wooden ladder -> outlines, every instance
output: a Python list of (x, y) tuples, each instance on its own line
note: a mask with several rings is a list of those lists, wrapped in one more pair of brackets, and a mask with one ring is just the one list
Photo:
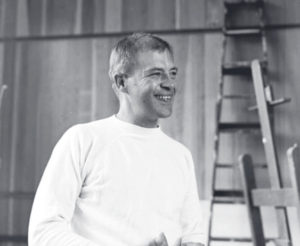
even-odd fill
[[(229, 101), (233, 102), (242, 101), (245, 103), (255, 97), (253, 94), (244, 94), (225, 91), (227, 83), (231, 80), (239, 80), (239, 83), (248, 83), (249, 78), (251, 78), (251, 59), (233, 59), (230, 55), (229, 51), (231, 43), (238, 43), (243, 39), (242, 41), (249, 38), (257, 40), (260, 45), (260, 50), (259, 57), (261, 65), (265, 68), (267, 65), (267, 50), (264, 26), (264, 5), (262, 0), (235, 0), (237, 1), (224, 0), (224, 16), (223, 39), (221, 76), (218, 88), (218, 96), (216, 104), (216, 117), (214, 144), (214, 160), (212, 173), (211, 198), (210, 214), (208, 226), (208, 246), (215, 242), (251, 242), (252, 238), (246, 237), (218, 236), (213, 234), (214, 220), (214, 212), (217, 206), (222, 206), (226, 210), (228, 206), (244, 204), (243, 192), (241, 187), (234, 187), (230, 189), (218, 188), (218, 177), (217, 172), (221, 172), (229, 170), (233, 173), (237, 173), (238, 169), (238, 162), (229, 162), (220, 158), (223, 148), (221, 143), (221, 139), (225, 134), (235, 137), (235, 134), (247, 134), (260, 131), (260, 122), (248, 122), (244, 120), (227, 121), (223, 119), (224, 109), (223, 104)], [(230, 19), (240, 11), (247, 11), (249, 9), (256, 14), (257, 20), (255, 26), (239, 26)], [(237, 156), (231, 159), (237, 160)], [(265, 168), (264, 163), (260, 167)], [(236, 176), (234, 179), (238, 179)]]
[[(244, 155), (240, 157), (240, 161), (241, 171), (244, 189), (244, 193), (249, 215), (251, 231), (255, 246), (264, 246), (266, 241), (263, 231), (262, 222), (259, 206), (271, 206), (276, 208), (276, 212), (278, 224), (278, 238), (274, 241), (277, 245), (284, 246), (282, 245), (288, 246), (292, 245), (291, 239), (291, 235), (287, 213), (287, 206), (297, 206), (299, 212), (300, 211), (299, 198), (299, 181), (297, 181), (297, 172), (299, 175), (299, 158), (296, 159), (296, 147), (290, 148), (288, 151), (288, 158), (290, 165), (290, 174), (293, 186), (293, 188), (283, 188), (283, 184), (278, 161), (276, 147), (274, 143), (274, 138), (273, 131), (269, 115), (269, 108), (274, 105), (280, 104), (283, 102), (289, 101), (289, 99), (273, 100), (269, 101), (266, 95), (265, 85), (259, 61), (254, 60), (251, 65), (252, 74), (254, 82), (255, 91), (257, 102), (256, 108), (258, 109), (263, 137), (262, 141), (263, 141), (268, 167), (268, 172), (271, 188), (272, 189), (257, 189), (254, 175), (252, 159), (250, 155)], [(298, 162), (295, 165), (295, 160)]]
[[(263, 0), (224, 0), (224, 16), (222, 65), (221, 76), (219, 83), (218, 96), (216, 107), (216, 123), (214, 143), (214, 159), (212, 177), (211, 196), (211, 201), (208, 234), (208, 246), (215, 242), (236, 242), (241, 243), (254, 241), (249, 237), (215, 236), (213, 233), (214, 210), (216, 205), (222, 206), (226, 209), (231, 205), (240, 205), (246, 202), (242, 187), (234, 187), (230, 189), (219, 188), (217, 184), (217, 170), (231, 169), (233, 173), (233, 177), (236, 181), (240, 179), (240, 173), (238, 169), (238, 161), (232, 163), (228, 163), (220, 158), (222, 150), (221, 137), (224, 134), (263, 134), (263, 141), (267, 142), (265, 150), (266, 163), (255, 163), (256, 168), (266, 169), (278, 176), (278, 166), (276, 152), (273, 141), (272, 129), (273, 119), (273, 106), (287, 102), (291, 99), (283, 98), (274, 101), (271, 85), (262, 77), (267, 75), (267, 47), (265, 34), (264, 11), (264, 4)], [(225, 121), (222, 119), (223, 105), (226, 100), (243, 100), (250, 101), (254, 98), (258, 104), (250, 107), (245, 111), (258, 111), (258, 121)], [(260, 45), (260, 52), (259, 57), (245, 60), (234, 60), (228, 61), (228, 47), (232, 42), (238, 46), (240, 39), (248, 39), (250, 38), (255, 39)], [(225, 85), (232, 80), (237, 80), (241, 83), (249, 83), (250, 80), (254, 88), (255, 94), (242, 94), (230, 93), (224, 89)], [(234, 14), (249, 10), (257, 14), (258, 23), (254, 25), (244, 26), (235, 25), (231, 19)], [(290, 238), (290, 233), (286, 221), (286, 212), (279, 209), (277, 213), (282, 226), (280, 230), (281, 234), (280, 238)], [(274, 181), (273, 187), (282, 185), (280, 177), (273, 180), (278, 180), (278, 184)], [(238, 160), (237, 155), (233, 160)]]
[[(281, 188), (259, 189), (256, 184), (255, 179), (252, 159), (250, 155), (245, 154), (240, 157), (240, 166), (244, 188), (244, 193), (245, 195), (250, 223), (251, 233), (253, 238), (254, 246), (265, 246), (266, 239), (264, 235), (262, 219), (260, 211), (260, 206), (266, 206), (275, 207), (280, 217), (282, 212), (286, 213), (286, 207), (296, 207), (298, 215), (298, 220), (300, 224), (300, 183), (299, 179), (300, 173), (300, 165), (299, 148), (296, 144), (287, 150), (287, 155), (292, 188)], [(273, 240), (276, 245), (281, 246), (293, 245), (290, 236), (286, 238), (281, 236), (277, 239)], [(278, 224), (279, 231), (282, 227), (280, 224)]]

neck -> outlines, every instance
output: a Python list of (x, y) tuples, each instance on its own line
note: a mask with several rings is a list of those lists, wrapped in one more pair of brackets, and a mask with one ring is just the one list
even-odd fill
[(117, 118), (123, 121), (133, 124), (143, 127), (148, 128), (156, 128), (158, 125), (158, 120), (145, 119), (145, 117), (139, 117), (135, 115), (129, 113), (120, 109), (118, 113), (116, 115)]

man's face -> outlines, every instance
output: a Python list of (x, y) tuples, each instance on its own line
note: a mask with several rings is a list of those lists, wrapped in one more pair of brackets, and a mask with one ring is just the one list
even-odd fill
[(177, 72), (177, 69), (174, 65), (173, 58), (167, 50), (163, 52), (153, 51), (147, 51), (138, 53), (137, 58), (137, 62), (132, 73), (128, 78), (128, 82), (127, 86), (128, 90), (128, 96), (134, 117), (145, 123), (152, 121), (156, 121), (160, 118), (170, 117), (172, 109), (175, 93), (175, 80)]

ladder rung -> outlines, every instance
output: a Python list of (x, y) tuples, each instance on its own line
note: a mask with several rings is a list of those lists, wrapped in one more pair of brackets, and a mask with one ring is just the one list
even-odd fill
[(219, 125), (218, 126), (220, 131), (229, 131), (246, 130), (255, 130), (260, 129), (260, 123), (258, 122), (223, 122), (224, 123), (219, 123)]
[(227, 242), (251, 242), (254, 241), (250, 238), (242, 237), (237, 238), (235, 237), (213, 237), (215, 236), (211, 237), (210, 238), (211, 241)]
[(238, 205), (242, 204), (245, 204), (245, 202), (243, 198), (213, 198), (212, 202), (215, 204), (224, 204), (228, 205), (229, 204), (233, 205), (240, 204)]
[[(222, 71), (223, 75), (251, 75), (251, 62), (249, 61), (237, 61), (239, 62), (227, 63), (223, 64), (222, 67)], [(261, 62), (260, 60), (261, 67), (266, 70), (267, 62), (262, 60)]]
[(239, 166), (235, 164), (230, 164), (224, 163), (220, 164), (222, 163), (216, 163), (215, 166), (217, 168), (225, 168), (223, 169), (227, 168), (231, 169), (229, 168), (235, 168)]
[(245, 95), (247, 94), (243, 95), (232, 94), (230, 95), (223, 95), (222, 98), (225, 99), (255, 99), (255, 95), (253, 94), (254, 95), (249, 94)]
[(253, 35), (257, 35), (261, 34), (261, 29), (254, 28), (250, 28), (246, 29), (244, 28), (242, 29), (231, 29), (224, 31), (224, 34), (228, 36), (239, 36), (248, 35), (246, 36)]
[(243, 197), (243, 191), (241, 190), (214, 190), (214, 197), (226, 197), (224, 198), (231, 197), (239, 197), (237, 198)]
[(245, 204), (245, 201), (243, 195), (243, 191), (239, 190), (219, 190), (215, 189), (213, 192), (213, 196), (212, 203), (217, 204)]
[[(229, 169), (234, 168), (238, 168), (238, 165), (237, 164), (223, 163), (216, 163), (215, 166), (217, 168), (222, 168), (226, 169), (227, 168)], [(267, 168), (267, 164), (265, 163), (253, 163), (254, 168), (259, 168), (263, 169)]]
[(223, 64), (222, 69), (222, 73), (225, 75), (251, 75), (251, 69), (250, 62), (237, 62), (235, 63), (229, 63)]

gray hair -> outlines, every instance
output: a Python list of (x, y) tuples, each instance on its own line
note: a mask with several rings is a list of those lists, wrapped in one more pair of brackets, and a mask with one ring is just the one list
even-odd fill
[(152, 50), (162, 52), (166, 50), (173, 56), (173, 49), (169, 43), (157, 36), (147, 33), (134, 33), (120, 40), (115, 46), (112, 50), (110, 57), (109, 66), (109, 77), (113, 82), (116, 75), (125, 74), (130, 74), (132, 69), (136, 63), (136, 56), (138, 52), (147, 51)]

